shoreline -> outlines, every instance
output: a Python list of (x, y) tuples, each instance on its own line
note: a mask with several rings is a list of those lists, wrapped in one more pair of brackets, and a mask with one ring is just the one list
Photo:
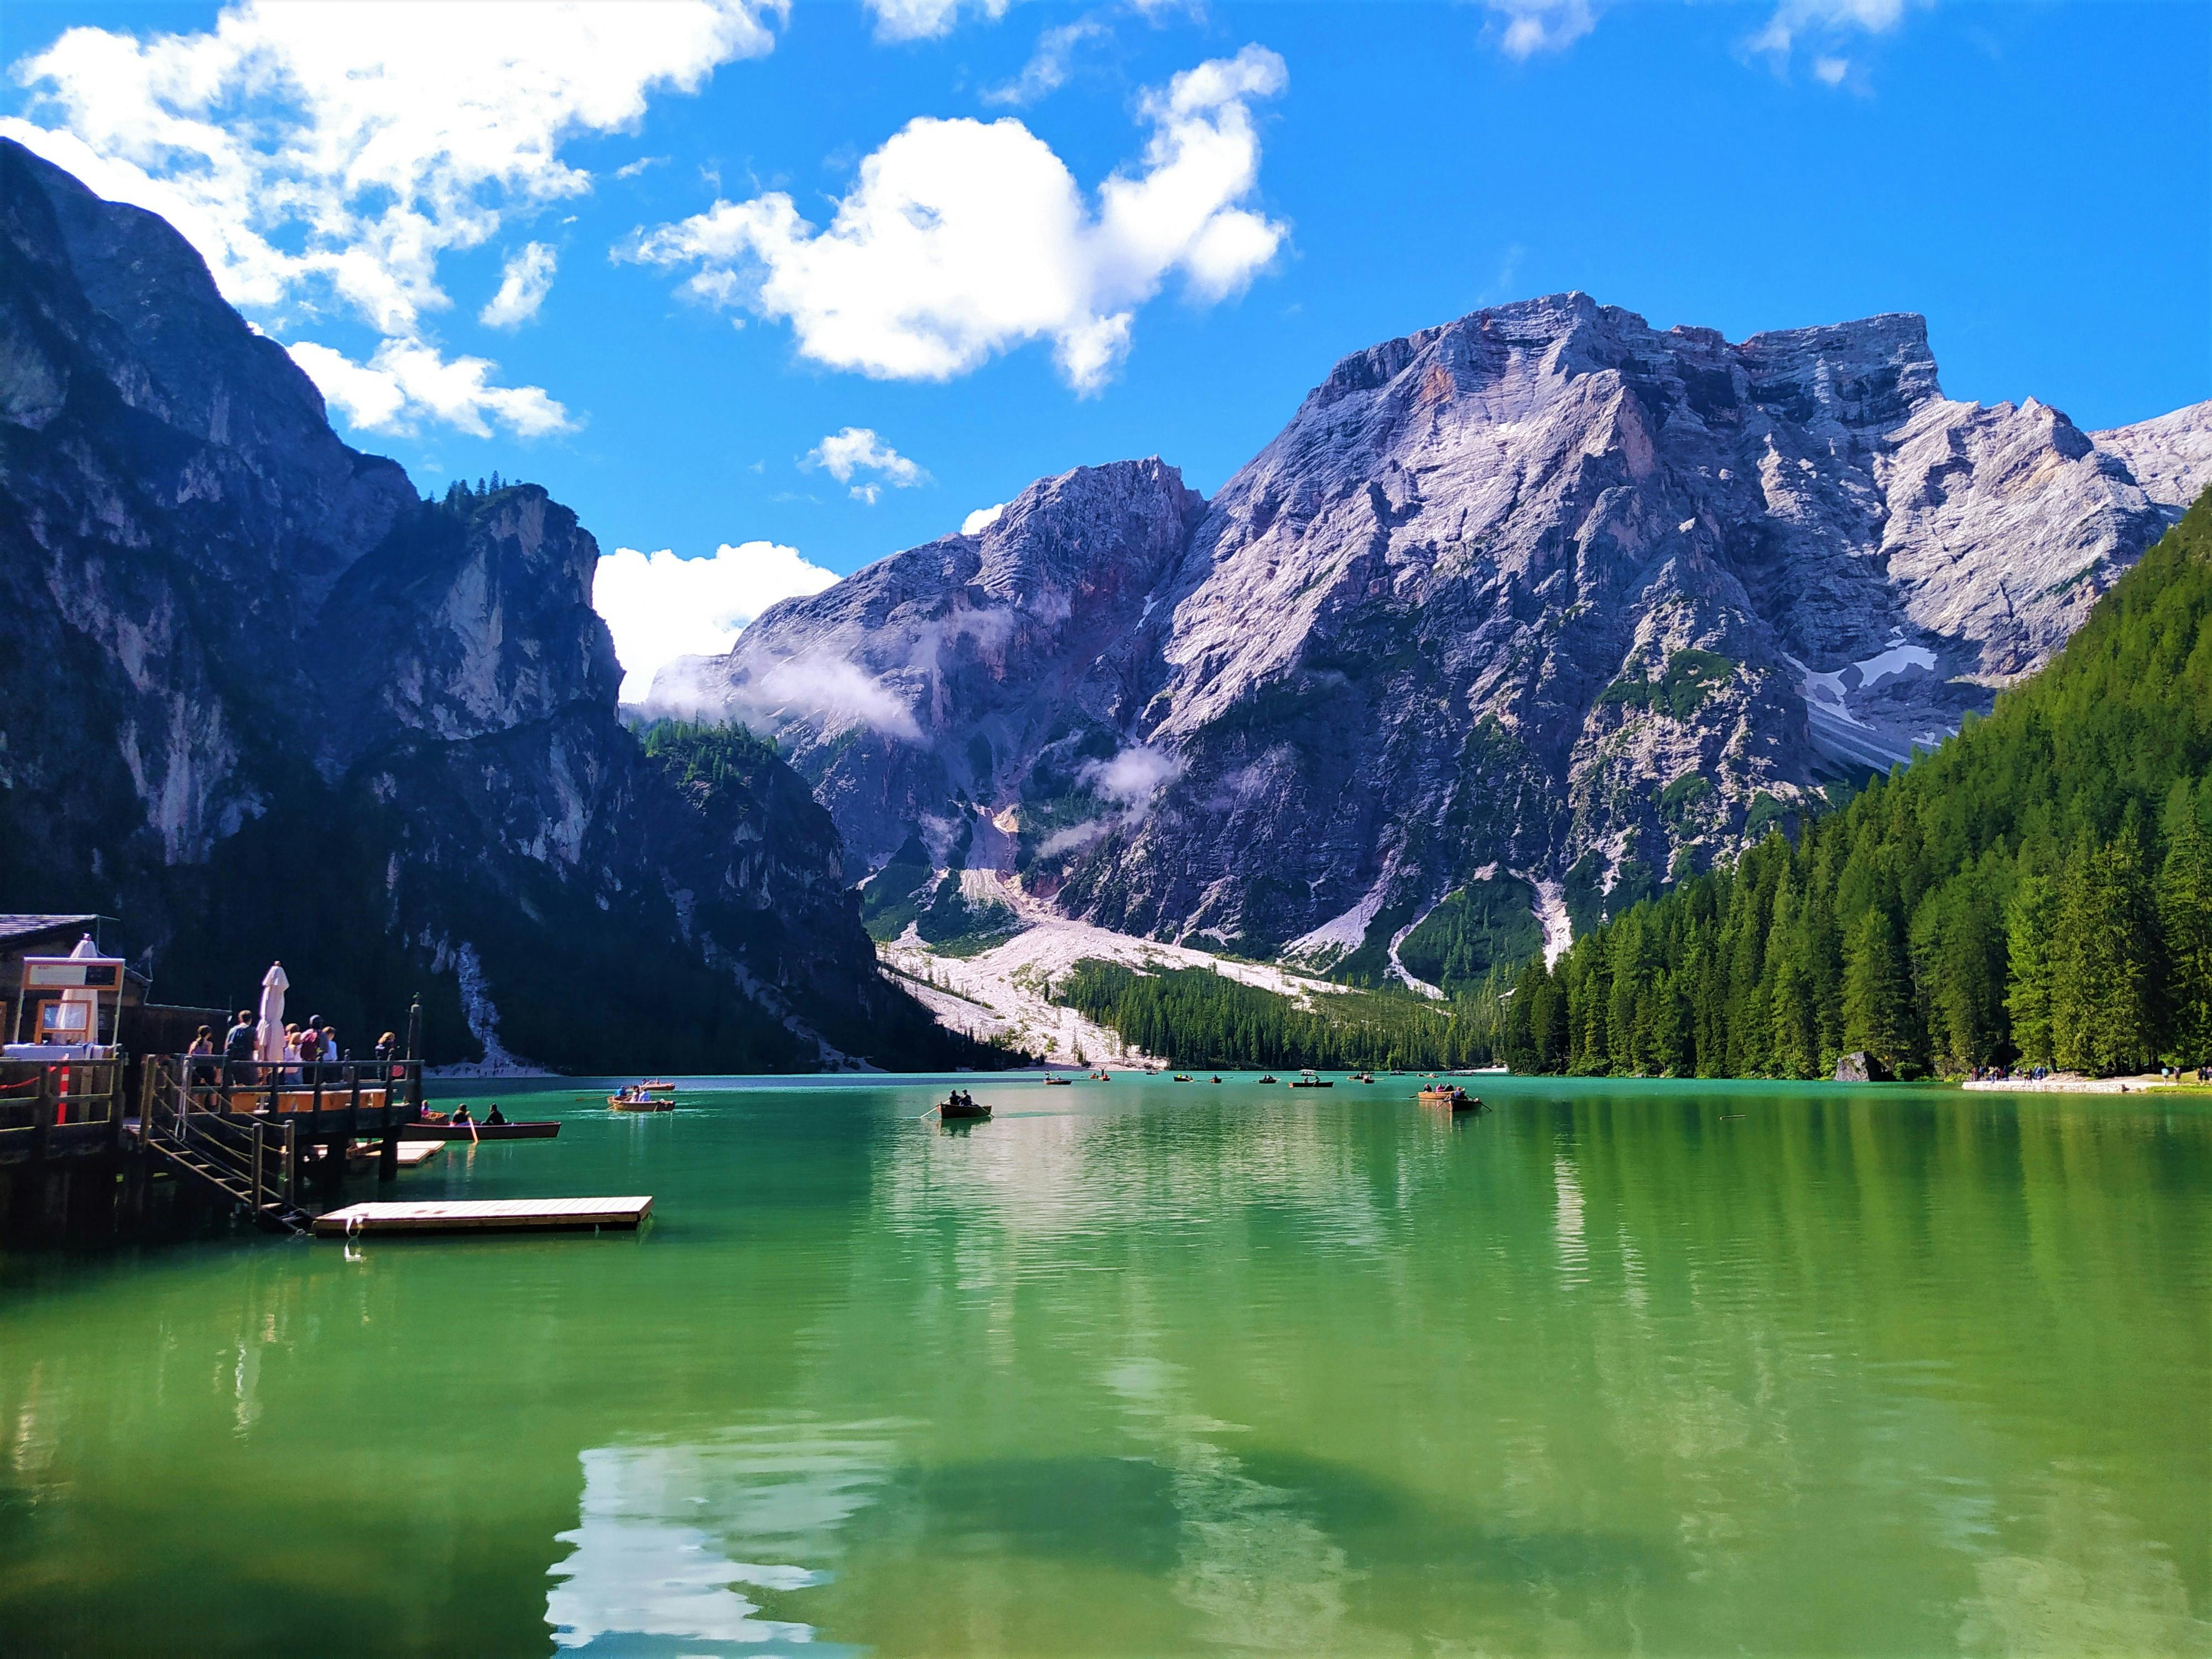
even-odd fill
[(2043, 1079), (1965, 1081), (1959, 1085), (1969, 1091), (2131, 1094), (2212, 1088), (2183, 1078), (2166, 1079), (2151, 1074), (2101, 1079), (2090, 1078), (2078, 1074), (2063, 1073)]

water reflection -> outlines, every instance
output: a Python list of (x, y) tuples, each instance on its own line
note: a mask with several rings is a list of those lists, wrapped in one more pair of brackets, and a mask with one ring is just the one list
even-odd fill
[(701, 1444), (603, 1447), (585, 1451), (579, 1525), (557, 1535), (571, 1553), (551, 1568), (545, 1615), (562, 1649), (656, 1651), (738, 1654), (807, 1643), (814, 1654), (838, 1651), (815, 1643), (815, 1627), (799, 1620), (761, 1617), (762, 1607), (738, 1587), (789, 1596), (830, 1582), (825, 1562), (836, 1559), (839, 1528), (883, 1482), (887, 1425), (866, 1425), (838, 1432), (796, 1422), (732, 1431)]
[[(1915, 1092), (1663, 1088), (1503, 1080), (1472, 1123), (1341, 1086), (1328, 1101), (1136, 1085), (1036, 1093), (957, 1139), (913, 1122), (928, 1093), (800, 1091), (619, 1127), (579, 1114), (560, 1151), (484, 1149), (456, 1196), (543, 1189), (654, 1191), (665, 1224), (647, 1239), (267, 1249), (247, 1242), (124, 1271), (0, 1266), (0, 1648), (34, 1651), (155, 1650), (185, 1608), (210, 1646), (731, 1653), (848, 1644), (878, 1653), (1534, 1652), (2211, 1652), (2212, 1114), (2046, 1106)], [(313, 1495), (270, 1526), (272, 1493)], [(116, 1562), (149, 1594), (116, 1595)]]

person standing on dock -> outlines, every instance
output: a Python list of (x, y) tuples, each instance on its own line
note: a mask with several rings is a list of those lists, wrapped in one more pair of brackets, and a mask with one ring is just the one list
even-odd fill
[(232, 1085), (250, 1085), (252, 1081), (247, 1068), (254, 1055), (258, 1037), (252, 1012), (242, 1009), (224, 1038), (227, 1080)]

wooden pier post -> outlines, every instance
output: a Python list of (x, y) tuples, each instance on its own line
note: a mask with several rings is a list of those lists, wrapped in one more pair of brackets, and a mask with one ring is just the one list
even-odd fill
[(420, 991), (415, 994), (410, 1011), (405, 1051), (409, 1086), (409, 1103), (411, 1109), (410, 1115), (419, 1116), (422, 1104), (422, 1011)]
[(41, 1067), (36, 1096), (29, 1158), (33, 1168), (43, 1171), (50, 1152), (52, 1134), (57, 1118), (58, 1078), (58, 1068), (50, 1065)]

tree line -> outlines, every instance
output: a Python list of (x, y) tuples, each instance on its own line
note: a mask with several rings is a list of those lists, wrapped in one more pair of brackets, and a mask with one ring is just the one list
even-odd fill
[(1181, 1066), (1246, 1069), (1274, 1067), (1434, 1069), (1486, 1064), (1490, 1060), (1489, 1024), (1455, 1016), (1449, 1007), (1402, 994), (1315, 993), (1309, 1006), (1200, 967), (1143, 971), (1108, 961), (1085, 959), (1054, 982), (1050, 998), (1108, 1028), (1145, 1053)]
[(2166, 1063), (2193, 1068), (2212, 1060), (2212, 494), (2109, 591), (2058, 658), (1932, 754), (1874, 783), (1841, 811), (1807, 823), (1795, 842), (1773, 833), (1729, 866), (1690, 878), (1578, 939), (1553, 968), (1530, 962), (1497, 1003), (1496, 1048), (1516, 1071), (1805, 1078), (1829, 1074), (1841, 1054), (1863, 1050), (1902, 1076), (1960, 1073), (1993, 1064), (2037, 1065), (2107, 1076)]

